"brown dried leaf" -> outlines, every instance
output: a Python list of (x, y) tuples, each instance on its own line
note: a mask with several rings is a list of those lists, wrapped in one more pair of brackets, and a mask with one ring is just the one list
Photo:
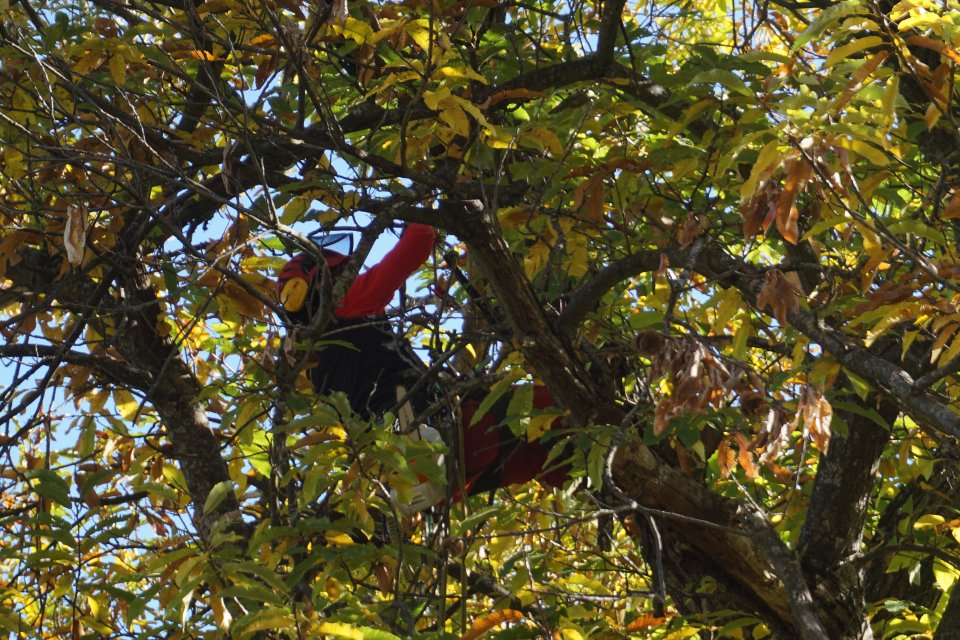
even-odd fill
[(381, 595), (385, 596), (389, 596), (392, 591), (393, 582), (393, 578), (390, 571), (386, 565), (382, 562), (376, 564), (374, 568), (374, 572)]
[(650, 357), (658, 355), (661, 352), (666, 340), (662, 334), (653, 330), (646, 330), (637, 334), (634, 339), (634, 350), (641, 355)]
[(653, 428), (653, 434), (657, 436), (664, 432), (669, 423), (670, 411), (671, 410), (670, 405), (667, 399), (662, 399), (657, 405), (655, 409)]
[(810, 164), (804, 159), (800, 157), (793, 157), (785, 163), (786, 174), (784, 187), (780, 194), (778, 202), (778, 210), (776, 221), (778, 230), (784, 239), (788, 242), (795, 245), (799, 238), (799, 229), (798, 225), (799, 211), (796, 205), (797, 196), (803, 191), (812, 171)]
[(799, 310), (800, 306), (797, 296), (797, 292), (784, 275), (778, 268), (768, 271), (757, 297), (757, 307), (763, 309), (769, 306), (778, 322), (782, 325), (788, 324), (788, 315)]
[(740, 465), (743, 469), (748, 478), (752, 479), (756, 477), (758, 471), (753, 459), (753, 456), (750, 450), (748, 441), (743, 434), (737, 433), (733, 435), (738, 445), (738, 460)]
[(727, 478), (736, 465), (736, 454), (730, 446), (729, 439), (725, 438), (720, 443), (717, 450), (717, 460), (720, 473), (722, 478)]
[(678, 242), (683, 247), (689, 246), (709, 225), (709, 220), (692, 214), (685, 222), (678, 235)]
[(820, 391), (808, 386), (805, 390), (797, 413), (802, 412), (804, 424), (804, 432), (810, 435), (818, 449), (823, 453), (827, 453), (831, 435), (832, 407)]
[(68, 205), (64, 233), (64, 243), (68, 261), (71, 266), (76, 267), (82, 263), (86, 239), (87, 220), (86, 211), (83, 207), (75, 205)]
[(943, 219), (947, 219), (960, 218), (960, 192), (956, 192), (953, 196), (944, 209), (940, 213), (940, 217)]

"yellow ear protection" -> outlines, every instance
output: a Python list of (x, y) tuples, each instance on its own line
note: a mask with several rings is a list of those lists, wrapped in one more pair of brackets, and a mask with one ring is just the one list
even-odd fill
[(287, 312), (297, 312), (303, 309), (309, 290), (309, 286), (306, 280), (300, 277), (296, 277), (288, 280), (282, 287), (279, 297), (279, 300)]

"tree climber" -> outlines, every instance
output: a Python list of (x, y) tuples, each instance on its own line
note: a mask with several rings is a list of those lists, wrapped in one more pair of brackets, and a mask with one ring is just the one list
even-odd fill
[[(427, 425), (413, 423), (414, 416), (422, 415), (435, 399), (426, 385), (417, 384), (427, 370), (407, 341), (391, 332), (385, 311), (395, 293), (428, 258), (435, 244), (436, 232), (431, 226), (411, 223), (407, 225), (399, 241), (379, 262), (354, 279), (327, 327), (317, 354), (317, 363), (309, 372), (316, 393), (344, 392), (355, 412), (366, 419), (377, 419), (390, 410), (396, 415), (402, 432), (429, 441), (439, 441), (439, 432)], [(474, 422), (482, 398), (466, 398), (461, 405), (459, 424), (462, 430), (465, 486), (468, 493), (490, 490), (509, 484), (525, 482), (535, 477), (558, 487), (566, 477), (565, 468), (541, 473), (550, 449), (539, 441), (531, 442), (515, 437), (506, 426), (500, 425), (506, 411), (507, 399), (502, 400)], [(301, 253), (292, 258), (280, 271), (277, 283), (278, 298), (293, 326), (305, 326), (319, 310), (321, 269), (312, 255)], [(414, 488), (411, 505), (397, 505), (403, 513), (411, 513), (428, 508), (447, 497), (446, 488), (423, 483)], [(333, 281), (339, 276), (348, 257), (324, 247), (323, 252)], [(538, 409), (554, 405), (546, 389), (536, 387), (532, 404)]]

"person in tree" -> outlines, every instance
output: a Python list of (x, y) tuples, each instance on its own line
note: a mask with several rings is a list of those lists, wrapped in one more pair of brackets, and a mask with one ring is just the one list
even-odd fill
[[(385, 308), (406, 281), (430, 256), (436, 240), (436, 230), (424, 224), (407, 224), (397, 244), (378, 263), (356, 277), (349, 287), (321, 341), (316, 365), (310, 370), (310, 378), (317, 393), (344, 392), (354, 412), (367, 419), (376, 419), (391, 411), (397, 416), (401, 431), (426, 440), (439, 440), (439, 433), (430, 426), (413, 423), (414, 417), (422, 414), (434, 400), (427, 385), (419, 383), (427, 370), (408, 342), (391, 331)], [(462, 431), (465, 490), (471, 494), (537, 478), (554, 486), (562, 484), (567, 472), (565, 468), (543, 471), (550, 449), (539, 441), (531, 442), (516, 437), (502, 424), (509, 398), (503, 399), (483, 415), (474, 420), (483, 396), (466, 398), (460, 405), (459, 420), (452, 420)], [(305, 326), (319, 310), (321, 268), (311, 255), (301, 252), (284, 265), (277, 279), (277, 295), (291, 325)], [(400, 508), (407, 513), (424, 510), (448, 496), (445, 488), (432, 487), (425, 483), (414, 489), (413, 503)], [(349, 256), (324, 248), (323, 254), (333, 280), (339, 277)], [(535, 387), (533, 406), (538, 409), (554, 405), (553, 400), (543, 387)]]
[[(376, 418), (391, 410), (398, 409), (398, 392), (413, 388), (424, 372), (424, 366), (407, 342), (396, 337), (386, 316), (386, 307), (406, 281), (428, 259), (436, 240), (436, 232), (432, 227), (420, 224), (408, 224), (398, 242), (378, 263), (356, 277), (333, 314), (333, 319), (327, 328), (317, 364), (310, 369), (310, 377), (316, 391), (323, 394), (341, 390), (347, 397), (354, 411), (368, 420)], [(321, 269), (310, 254), (301, 253), (285, 264), (279, 274), (277, 286), (278, 297), (293, 325), (306, 325), (319, 310)], [(336, 281), (349, 257), (324, 247), (323, 252), (332, 278)], [(409, 397), (410, 405), (401, 410), (405, 419), (411, 411), (424, 411), (429, 396), (422, 392)]]

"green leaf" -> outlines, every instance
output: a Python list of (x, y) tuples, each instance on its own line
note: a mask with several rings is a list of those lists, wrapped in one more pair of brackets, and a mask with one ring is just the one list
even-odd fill
[(523, 375), (519, 369), (512, 369), (493, 386), (481, 402), (478, 408), (474, 414), (468, 426), (472, 426), (481, 420), (485, 415), (493, 406), (511, 387), (513, 383)]
[(203, 514), (208, 515), (216, 509), (229, 494), (233, 491), (236, 486), (234, 482), (228, 480), (219, 482), (212, 488), (205, 501), (203, 509)]
[(744, 80), (731, 71), (724, 69), (711, 69), (697, 74), (691, 79), (690, 84), (718, 84), (736, 93), (752, 98), (755, 94), (746, 84)]
[(513, 434), (519, 437), (526, 439), (526, 435), (528, 431), (528, 425), (530, 421), (533, 408), (533, 393), (534, 389), (532, 384), (520, 384), (515, 386), (508, 405), (506, 418), (507, 424)]
[(791, 47), (791, 51), (797, 52), (810, 42), (821, 35), (829, 28), (848, 16), (863, 11), (867, 11), (861, 0), (848, 0), (836, 4), (822, 11), (818, 17), (808, 25), (806, 29), (798, 36)]
[(33, 489), (41, 496), (66, 507), (70, 507), (72, 503), (69, 493), (69, 488), (65, 480), (53, 471), (49, 469), (35, 469), (26, 474), (26, 478), (38, 480), (37, 483), (33, 485)]

